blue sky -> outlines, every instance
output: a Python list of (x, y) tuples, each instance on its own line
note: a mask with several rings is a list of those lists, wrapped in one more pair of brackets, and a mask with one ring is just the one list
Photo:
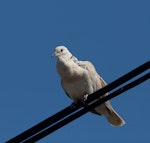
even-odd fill
[[(105, 80), (108, 83), (114, 80), (129, 71), (149, 60), (150, 56), (150, 2), (146, 0), (141, 1), (137, 0), (128, 0), (124, 1), (116, 0), (112, 1), (110, 0), (104, 1), (96, 0), (92, 1), (88, 0), (78, 1), (62, 0), (41, 0), (12, 1), (0, 1), (0, 67), (0, 111), (1, 115), (0, 122), (0, 142), (3, 142), (15, 136), (66, 107), (72, 102), (65, 94), (61, 87), (59, 77), (56, 71), (56, 59), (49, 56), (53, 53), (55, 47), (59, 45), (64, 45), (68, 47), (71, 52), (81, 60), (89, 60), (94, 64), (98, 72)], [(150, 102), (149, 89), (150, 82), (147, 81), (142, 84), (116, 98), (111, 100), (112, 105), (116, 110), (124, 119), (126, 123), (123, 127), (115, 128), (110, 126), (104, 117), (100, 117), (89, 113), (74, 121), (50, 135), (37, 142), (42, 143), (49, 142), (58, 143), (62, 142), (69, 143), (84, 142), (88, 143), (95, 142), (103, 142), (107, 143), (114, 142), (120, 142), (124, 143), (128, 142), (145, 143), (149, 143), (150, 115), (149, 111), (150, 107), (149, 100)]]

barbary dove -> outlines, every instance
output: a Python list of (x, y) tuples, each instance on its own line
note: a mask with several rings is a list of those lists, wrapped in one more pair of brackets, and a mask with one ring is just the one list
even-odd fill
[[(55, 48), (55, 51), (53, 55), (58, 58), (57, 63), (57, 69), (59, 76), (60, 74), (61, 82), (62, 86), (67, 95), (75, 101), (79, 100), (77, 99), (87, 98), (88, 95), (93, 93), (95, 92), (106, 85), (105, 81), (100, 77), (96, 71), (96, 70), (92, 63), (88, 61), (79, 61), (76, 57), (72, 55), (66, 47), (62, 46), (59, 46)], [(123, 119), (118, 115), (112, 107), (109, 101), (106, 102), (93, 109), (92, 112), (99, 115), (104, 115), (108, 121), (112, 126), (121, 126), (125, 123)], [(107, 96), (107, 94), (103, 95), (106, 96)]]

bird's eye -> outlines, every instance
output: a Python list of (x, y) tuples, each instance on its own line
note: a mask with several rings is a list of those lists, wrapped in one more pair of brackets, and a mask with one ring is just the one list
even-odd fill
[(61, 49), (61, 52), (63, 52), (63, 49)]

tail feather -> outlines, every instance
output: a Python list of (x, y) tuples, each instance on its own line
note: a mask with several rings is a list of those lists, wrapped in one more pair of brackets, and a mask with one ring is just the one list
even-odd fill
[(125, 124), (125, 122), (113, 109), (110, 114), (107, 116), (106, 117), (109, 123), (113, 126), (121, 126)]
[(113, 126), (121, 126), (125, 124), (125, 122), (115, 111), (108, 101), (103, 104), (99, 106), (94, 109), (96, 111), (92, 113), (95, 113), (100, 115), (101, 114), (105, 116), (109, 123)]

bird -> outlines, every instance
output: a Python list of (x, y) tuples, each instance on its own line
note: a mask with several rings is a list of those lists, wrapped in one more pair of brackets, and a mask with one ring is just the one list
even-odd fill
[[(63, 46), (57, 46), (54, 51), (53, 56), (58, 58), (57, 59), (56, 68), (61, 80), (61, 83), (62, 87), (67, 95), (74, 101), (78, 101), (78, 100), (82, 99), (86, 100), (90, 94), (91, 94), (102, 88), (107, 85), (105, 81), (103, 79), (97, 72), (93, 64), (89, 61), (83, 61), (79, 60), (69, 51), (67, 47)], [(121, 126), (125, 124), (125, 122), (117, 113), (113, 108), (110, 103), (111, 102), (107, 101), (90, 111), (93, 113), (99, 115), (103, 115), (108, 121), (112, 126)], [(107, 94), (104, 94), (103, 97), (106, 96), (108, 96), (108, 92)]]

